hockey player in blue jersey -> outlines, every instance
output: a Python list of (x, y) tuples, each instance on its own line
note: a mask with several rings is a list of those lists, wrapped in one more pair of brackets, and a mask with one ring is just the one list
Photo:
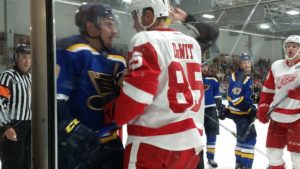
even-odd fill
[(224, 105), (222, 105), (222, 99), (221, 94), (219, 88), (220, 85), (218, 79), (213, 75), (209, 72), (209, 66), (209, 64), (202, 65), (202, 70), (204, 86), (205, 94), (205, 115), (204, 124), (207, 142), (207, 148), (206, 155), (208, 160), (208, 164), (211, 169), (217, 168), (218, 164), (214, 161), (215, 151), (217, 136), (219, 134), (218, 115), (217, 110), (220, 111)]
[(256, 143), (256, 129), (252, 124), (255, 118), (256, 114), (256, 108), (253, 104), (252, 94), (253, 94), (252, 88), (253, 82), (251, 78), (251, 60), (250, 55), (246, 54), (240, 54), (239, 69), (231, 74), (229, 78), (228, 90), (228, 94), (227, 98), (229, 105), (228, 107), (229, 111), (226, 117), (232, 118), (236, 125), (237, 135), (237, 143), (235, 148), (236, 164), (236, 169), (251, 169), (253, 163), (254, 155), (254, 147)]
[(103, 116), (103, 106), (119, 94), (118, 80), (125, 68), (125, 59), (121, 56), (111, 47), (113, 38), (117, 36), (116, 19), (111, 7), (105, 4), (96, 3), (86, 3), (80, 6), (75, 17), (75, 23), (79, 28), (80, 35), (76, 35), (60, 40), (57, 44), (57, 50), (56, 54), (57, 60), (57, 83), (58, 131), (59, 155), (58, 153), (59, 165), (59, 169), (122, 169), (123, 161), (123, 146), (120, 139), (114, 129), (114, 125), (105, 124)]

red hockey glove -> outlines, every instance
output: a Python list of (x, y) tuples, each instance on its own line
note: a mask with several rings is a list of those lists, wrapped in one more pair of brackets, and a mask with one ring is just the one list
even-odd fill
[(114, 115), (115, 107), (116, 99), (115, 99), (111, 101), (104, 106), (104, 120), (105, 124), (110, 124), (114, 122)]
[(288, 97), (293, 99), (300, 100), (300, 88), (298, 87), (299, 88), (292, 89), (291, 88), (288, 92)]
[(261, 103), (263, 104), (261, 104), (258, 106), (257, 117), (258, 118), (260, 122), (265, 123), (267, 123), (269, 120), (268, 114), (267, 114), (269, 111), (269, 104)]

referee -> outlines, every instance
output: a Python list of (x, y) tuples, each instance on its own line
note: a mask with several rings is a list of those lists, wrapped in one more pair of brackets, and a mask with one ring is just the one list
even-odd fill
[(2, 169), (31, 169), (31, 119), (32, 115), (31, 104), (31, 75), (29, 72), (31, 65), (31, 50), (29, 45), (23, 44), (19, 44), (16, 48), (14, 57), (15, 65), (11, 68), (4, 72), (0, 76), (0, 138), (0, 154), (2, 165)]

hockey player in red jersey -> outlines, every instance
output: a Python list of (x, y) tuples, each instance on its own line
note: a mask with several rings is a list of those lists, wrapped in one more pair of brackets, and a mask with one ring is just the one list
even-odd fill
[(299, 88), (300, 84), (300, 36), (295, 35), (291, 35), (284, 41), (283, 46), (285, 53), (285, 59), (275, 61), (272, 65), (268, 76), (264, 83), (263, 89), (261, 93), (257, 116), (261, 122), (266, 123), (270, 121), (268, 130), (267, 141), (266, 140), (267, 153), (269, 160), (271, 169), (285, 169), (285, 163), (283, 159), (283, 150), (287, 145), (287, 149), (290, 153), (293, 166), (293, 169), (300, 169), (300, 135), (299, 137), (300, 129), (300, 97), (299, 99), (300, 92)]
[(203, 149), (204, 143), (202, 139), (203, 131), (204, 107), (203, 97), (204, 93), (201, 69), (201, 48), (195, 39), (182, 33), (169, 28), (166, 21), (169, 15), (169, 5), (167, 0), (134, 0), (131, 6), (134, 24), (138, 24), (145, 30), (138, 33), (132, 38), (129, 44), (129, 72), (124, 78), (123, 86), (119, 97), (106, 108), (106, 120), (114, 120), (119, 127), (127, 122), (128, 136), (125, 151), (125, 169), (156, 169), (160, 168), (177, 169), (195, 169), (199, 160), (198, 153)]

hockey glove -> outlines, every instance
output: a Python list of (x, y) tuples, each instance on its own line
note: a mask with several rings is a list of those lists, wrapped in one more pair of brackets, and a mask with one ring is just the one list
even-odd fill
[(252, 95), (251, 96), (251, 100), (252, 98), (254, 103), (259, 103), (260, 99), (260, 98), (259, 94), (254, 94)]
[(299, 88), (292, 89), (288, 91), (288, 96), (287, 94), (288, 97), (293, 99), (300, 100), (300, 88), (298, 87)]
[(270, 109), (269, 104), (268, 104), (263, 103), (259, 105), (258, 108), (257, 115), (256, 115), (260, 122), (265, 123), (267, 123), (269, 120), (268, 114), (269, 110)]
[[(105, 148), (106, 144), (111, 144), (107, 142), (109, 142), (116, 139), (119, 136), (114, 132), (110, 133), (115, 130), (115, 126), (113, 125), (105, 127), (96, 133), (90, 128), (80, 123), (77, 119), (73, 119), (73, 120), (66, 123), (64, 127), (61, 126), (59, 130), (60, 133), (63, 133), (63, 139), (60, 138), (59, 146), (60, 146), (67, 156), (68, 160), (72, 160), (73, 168), (80, 168), (81, 165), (84, 168), (90, 168), (89, 165), (93, 166), (98, 164), (103, 162), (103, 160), (106, 160), (106, 156), (109, 155), (106, 146)], [(94, 168), (102, 168), (100, 164), (98, 167), (91, 167)], [(111, 148), (110, 151), (114, 151)], [(119, 150), (122, 151), (122, 149)]]
[(220, 120), (224, 120), (228, 114), (229, 112), (229, 111), (226, 107), (226, 106), (222, 104), (222, 105), (219, 111), (218, 112), (218, 116)]
[(194, 24), (194, 26), (197, 30), (199, 33), (199, 35), (195, 38), (200, 45), (201, 47), (202, 52), (204, 52), (210, 48), (215, 42), (219, 35), (219, 30), (217, 26), (218, 25), (213, 25), (205, 23), (201, 23), (197, 22), (199, 23)]
[(86, 126), (80, 123), (81, 122), (77, 119), (73, 119), (69, 121), (64, 121), (60, 123), (59, 130), (59, 143), (65, 146), (67, 146), (79, 153), (83, 153), (86, 148), (93, 142), (98, 139), (97, 138), (93, 130)]
[(220, 111), (224, 108), (222, 107), (225, 107), (224, 103), (223, 105), (222, 103), (222, 99), (221, 98), (217, 98), (213, 100), (215, 101), (217, 110)]

